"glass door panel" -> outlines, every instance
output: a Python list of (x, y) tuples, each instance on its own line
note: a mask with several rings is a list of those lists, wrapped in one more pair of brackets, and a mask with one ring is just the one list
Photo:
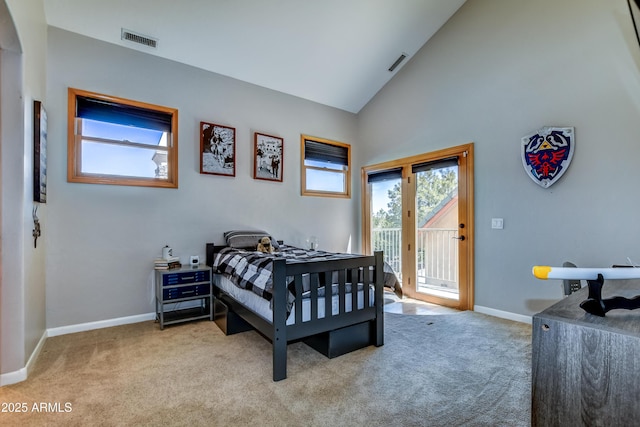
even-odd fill
[(377, 179), (372, 175), (369, 180), (371, 187), (371, 234), (370, 238), (372, 251), (383, 251), (385, 260), (392, 268), (402, 283), (402, 184), (401, 171), (391, 176), (380, 174)]
[(459, 241), (458, 231), (459, 227), (458, 208), (458, 167), (456, 158), (416, 165), (412, 167), (415, 178), (415, 218), (416, 289), (417, 293), (434, 297), (455, 300), (459, 300), (459, 262), (458, 255)]

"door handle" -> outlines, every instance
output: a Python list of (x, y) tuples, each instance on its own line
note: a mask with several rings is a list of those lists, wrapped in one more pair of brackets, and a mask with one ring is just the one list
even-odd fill
[(452, 237), (452, 239), (455, 239), (463, 241), (465, 240), (465, 237), (466, 236), (462, 235), (458, 237), (453, 236), (455, 237)]

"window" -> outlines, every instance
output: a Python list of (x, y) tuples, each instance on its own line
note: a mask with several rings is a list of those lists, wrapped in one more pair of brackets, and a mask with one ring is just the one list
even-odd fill
[(178, 188), (178, 144), (177, 135), (178, 111), (175, 109), (69, 88), (68, 93), (68, 182)]
[(340, 197), (349, 198), (351, 185), (350, 178), (351, 173), (350, 166), (350, 145), (339, 142), (313, 137), (301, 134), (301, 170), (301, 183), (302, 195)]

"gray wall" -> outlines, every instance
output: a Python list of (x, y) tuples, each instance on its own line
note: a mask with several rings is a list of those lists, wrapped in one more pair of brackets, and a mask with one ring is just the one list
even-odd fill
[[(45, 253), (41, 239), (39, 247), (34, 249), (31, 234), (32, 227), (31, 212), (34, 205), (32, 191), (33, 99), (41, 100), (46, 104), (45, 92), (46, 78), (46, 28), (42, 0), (25, 1), (9, 0), (0, 3), (0, 83), (0, 122), (2, 126), (0, 134), (1, 166), (0, 194), (1, 198), (2, 237), (0, 291), (0, 369), (0, 383), (20, 381), (26, 377), (26, 363), (45, 334)], [(46, 205), (41, 205), (39, 212), (45, 231), (47, 227)]]
[[(362, 164), (371, 164), (469, 142), (475, 142), (475, 220), (476, 230), (475, 269), (475, 305), (525, 315), (536, 313), (562, 296), (559, 281), (540, 282), (530, 274), (533, 264), (560, 266), (567, 259), (581, 266), (607, 266), (631, 259), (640, 264), (640, 221), (634, 219), (640, 208), (637, 198), (640, 176), (637, 163), (640, 152), (640, 79), (638, 63), (640, 47), (636, 41), (625, 0), (469, 0), (358, 115), (359, 138), (363, 143)], [(520, 157), (520, 138), (542, 126), (575, 126), (576, 146), (572, 164), (561, 180), (547, 190), (537, 185), (525, 174)], [(504, 230), (491, 230), (491, 217), (504, 217)]]
[[(308, 134), (352, 144), (356, 143), (356, 120), (352, 114), (132, 50), (83, 37), (51, 27), (48, 34), (49, 192), (49, 225), (47, 231), (47, 328), (154, 312), (150, 280), (154, 260), (166, 243), (186, 262), (191, 254), (204, 258), (205, 242), (221, 243), (224, 230), (242, 227), (260, 227), (293, 244), (302, 245), (309, 235), (319, 235), (322, 249), (347, 251), (353, 238), (353, 251), (358, 250), (359, 238), (353, 234), (357, 227), (358, 189), (351, 199), (300, 197), (300, 133)], [(66, 178), (66, 123), (68, 86), (179, 109), (179, 190), (67, 183)], [(205, 121), (236, 127), (237, 161), (235, 178), (199, 174), (199, 121)], [(253, 131), (284, 137), (284, 183), (277, 183), (252, 179)]]

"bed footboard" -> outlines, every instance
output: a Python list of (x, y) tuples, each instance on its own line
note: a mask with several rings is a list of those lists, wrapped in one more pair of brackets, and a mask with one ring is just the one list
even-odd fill
[[(371, 344), (378, 346), (384, 345), (383, 288), (383, 265), (382, 252), (377, 252), (372, 256), (367, 256), (337, 260), (287, 264), (285, 260), (275, 260), (273, 266), (273, 378), (276, 381), (286, 378), (286, 350), (288, 342), (361, 324), (370, 329)], [(295, 323), (287, 325), (289, 294), (291, 287), (286, 284), (291, 278), (296, 297), (294, 301)], [(303, 321), (302, 314), (303, 298), (297, 297), (306, 292), (309, 296), (310, 319)], [(324, 317), (319, 316), (319, 301), (324, 301)], [(336, 295), (338, 302), (337, 314), (334, 311), (332, 295)], [(346, 334), (357, 331), (353, 329), (343, 332)], [(372, 296), (374, 303), (372, 307), (369, 303)], [(304, 281), (303, 276), (308, 274), (308, 280)], [(318, 298), (323, 293), (326, 298)], [(303, 286), (308, 283), (308, 290)]]
[[(287, 343), (301, 339), (312, 347), (328, 356), (332, 357), (370, 345), (380, 346), (384, 345), (383, 288), (384, 284), (383, 253), (377, 252), (372, 256), (357, 256), (337, 259), (289, 263), (284, 259), (274, 259), (272, 270), (272, 303), (273, 321), (269, 322), (233, 300), (226, 301), (236, 314), (272, 342), (273, 380), (278, 381), (287, 378)], [(212, 266), (215, 254), (223, 247), (208, 243), (206, 247), (206, 264)], [(307, 304), (307, 315), (303, 316), (303, 304)], [(293, 320), (287, 322), (291, 309)], [(333, 306), (337, 300), (337, 309)]]

